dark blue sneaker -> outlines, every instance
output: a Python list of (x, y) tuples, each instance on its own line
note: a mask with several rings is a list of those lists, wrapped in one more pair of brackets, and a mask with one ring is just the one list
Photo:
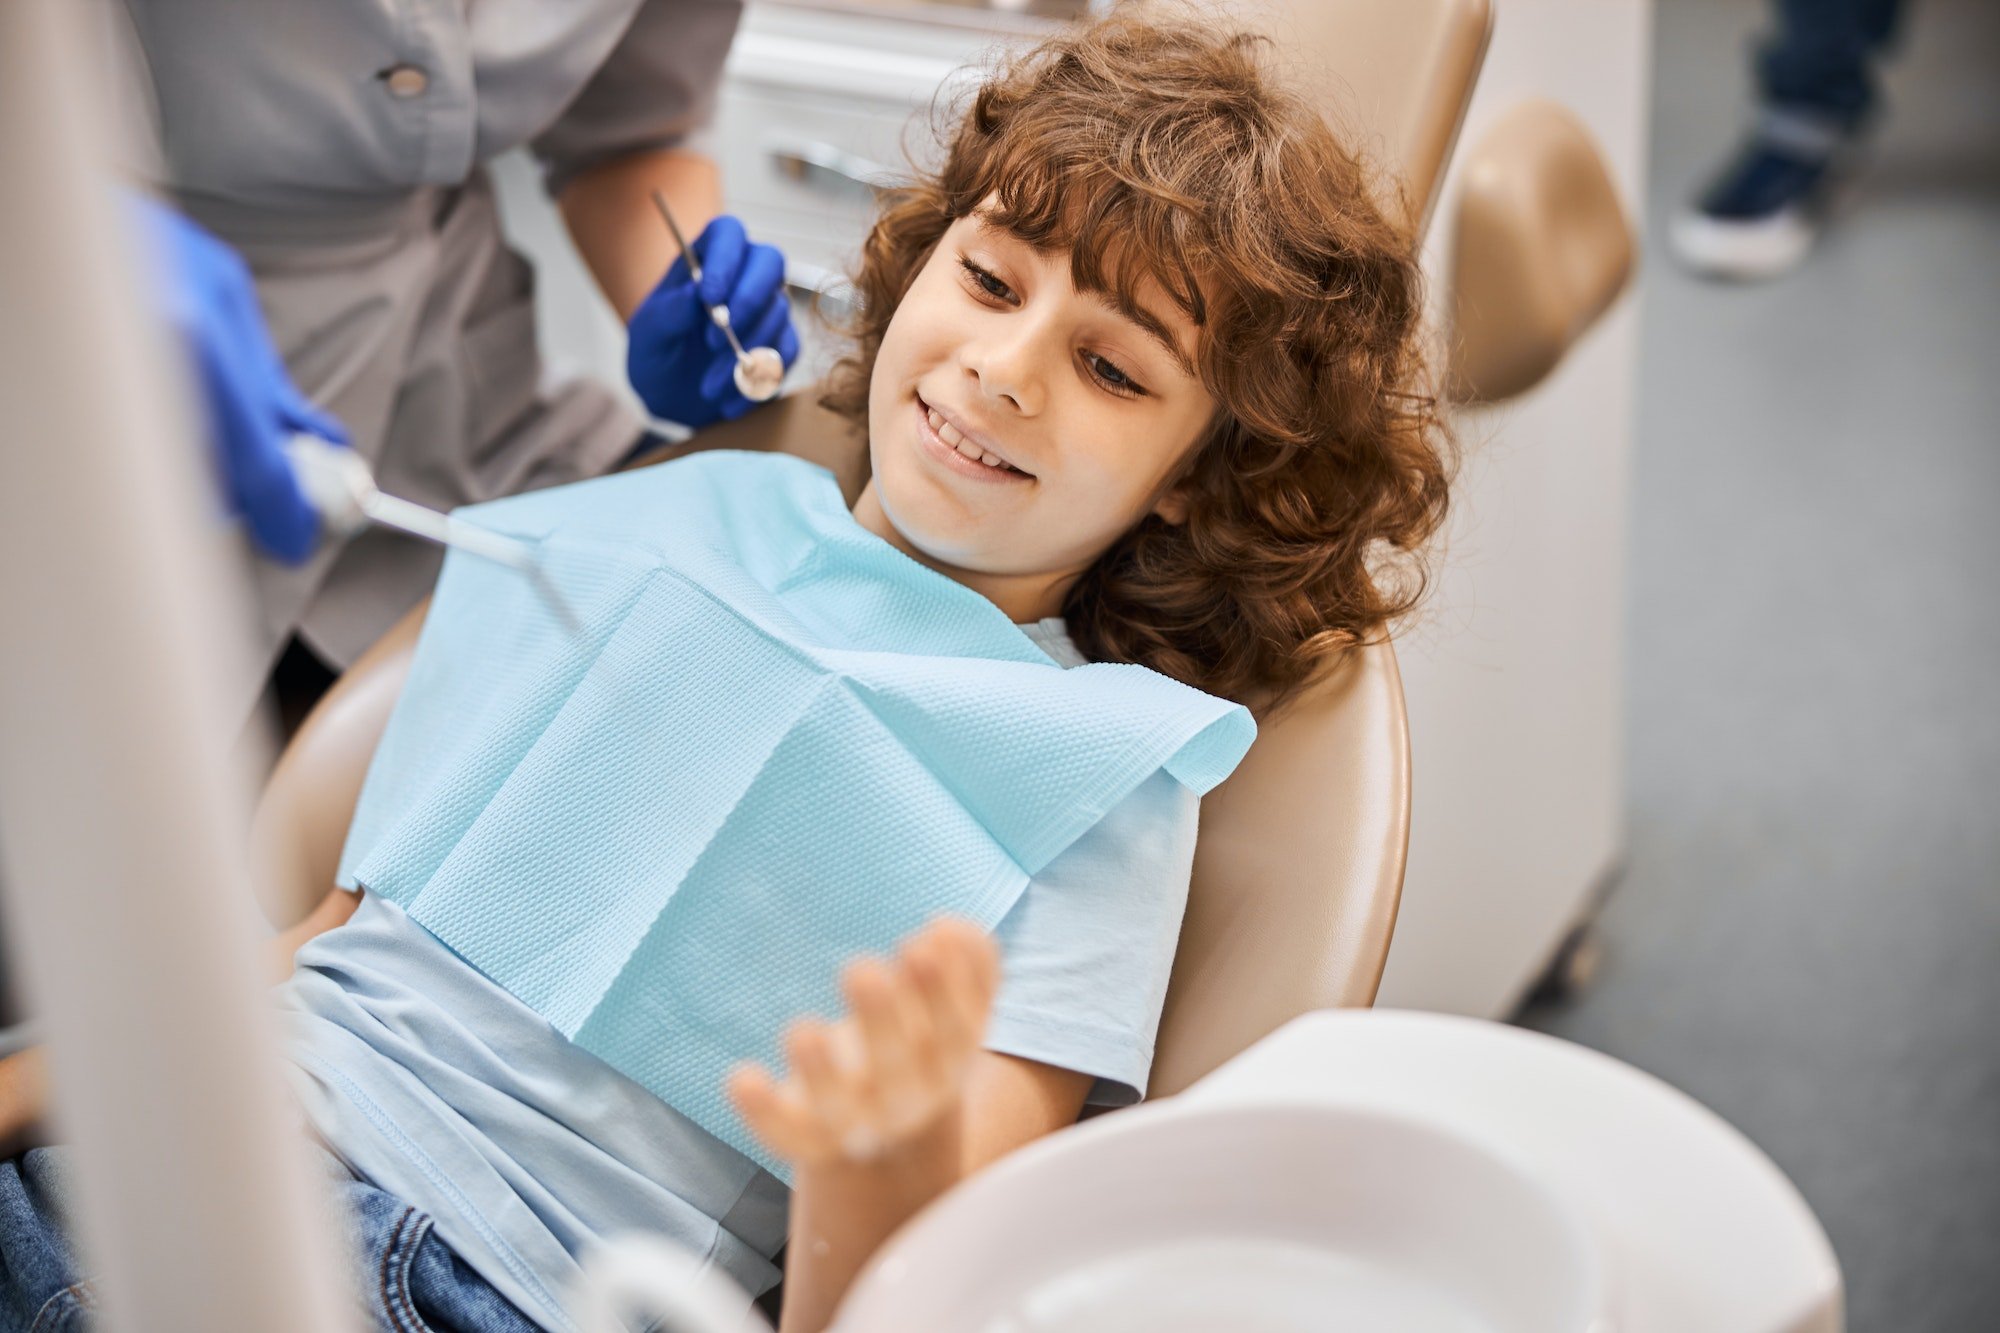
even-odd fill
[(1829, 192), (1850, 166), (1860, 135), (1859, 127), (1801, 110), (1779, 107), (1764, 108), (1744, 145), (1693, 204), (1673, 218), (1668, 235), (1672, 249), (1686, 267), (1704, 276), (1749, 280), (1769, 278), (1790, 270), (1805, 258), (1824, 219)]

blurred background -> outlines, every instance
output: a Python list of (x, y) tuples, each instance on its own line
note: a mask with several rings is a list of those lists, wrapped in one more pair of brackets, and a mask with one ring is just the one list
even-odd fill
[(1963, 1330), (1994, 1327), (2000, 1301), (2000, 729), (2000, 522), (2000, 375), (2000, 7), (1981, 0), (1930, 0), (1909, 5), (1900, 46), (1883, 65), (1883, 117), (1872, 157), (1806, 263), (1770, 283), (1725, 286), (1687, 276), (1663, 245), (1669, 218), (1734, 143), (1751, 113), (1748, 44), (1766, 24), (1766, 7), (1750, 0), (1667, 0), (1657, 6), (1630, 547), (1624, 868), (1598, 919), (1601, 965), (1575, 996), (1526, 1008), (1523, 1022), (1631, 1060), (1708, 1103), (1772, 1155), (1822, 1218), (1845, 1270), (1852, 1329)]

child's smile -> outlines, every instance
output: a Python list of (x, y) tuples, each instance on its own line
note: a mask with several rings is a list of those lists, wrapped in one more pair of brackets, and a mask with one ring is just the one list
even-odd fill
[(1119, 539), (1152, 512), (1177, 522), (1179, 504), (1170, 487), (1214, 418), (1215, 403), (1191, 370), (1194, 327), (1179, 309), (1147, 289), (1151, 308), (1120, 309), (1105, 293), (1075, 288), (1067, 252), (1040, 251), (976, 214), (953, 222), (910, 284), (883, 339), (869, 386), (871, 481), (854, 510), (857, 521), (921, 561), (973, 588), (1022, 621), (1058, 614), (1069, 586)]
[(918, 395), (914, 401), (920, 419), (919, 438), (933, 457), (953, 471), (986, 482), (1026, 482), (1033, 476), (1013, 459), (1002, 454), (991, 436), (971, 428), (962, 412), (941, 410)]

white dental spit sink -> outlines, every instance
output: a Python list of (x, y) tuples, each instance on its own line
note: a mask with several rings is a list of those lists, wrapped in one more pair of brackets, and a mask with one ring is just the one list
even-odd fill
[(1107, 1117), (1028, 1147), (950, 1193), (890, 1244), (843, 1303), (835, 1333), (1320, 1333), (1329, 1329), (1394, 1329), (1401, 1333), (1611, 1333), (1607, 1279), (1592, 1228), (1571, 1203), (1489, 1148), (1421, 1118), (1304, 1103), (1214, 1108), (1172, 1100)]
[[(1055, 1133), (1009, 1156), (942, 1196), (890, 1239), (850, 1292), (832, 1329), (837, 1333), (1511, 1333), (1843, 1333), (1845, 1289), (1826, 1234), (1793, 1184), (1742, 1133), (1660, 1080), (1595, 1051), (1500, 1024), (1436, 1014), (1352, 1009), (1314, 1012), (1285, 1025), (1180, 1094)], [(747, 1298), (698, 1259), (657, 1241), (614, 1246), (587, 1265), (630, 1312), (683, 1311), (679, 1329), (761, 1329)], [(619, 1329), (608, 1306), (591, 1330)]]

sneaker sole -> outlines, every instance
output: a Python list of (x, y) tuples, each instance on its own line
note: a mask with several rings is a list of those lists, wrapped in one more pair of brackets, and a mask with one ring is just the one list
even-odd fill
[(1678, 213), (1670, 222), (1668, 238), (1673, 251), (1682, 264), (1699, 275), (1746, 281), (1772, 278), (1796, 268), (1811, 250), (1817, 228), (1794, 209), (1756, 221), (1726, 221), (1692, 210)]

